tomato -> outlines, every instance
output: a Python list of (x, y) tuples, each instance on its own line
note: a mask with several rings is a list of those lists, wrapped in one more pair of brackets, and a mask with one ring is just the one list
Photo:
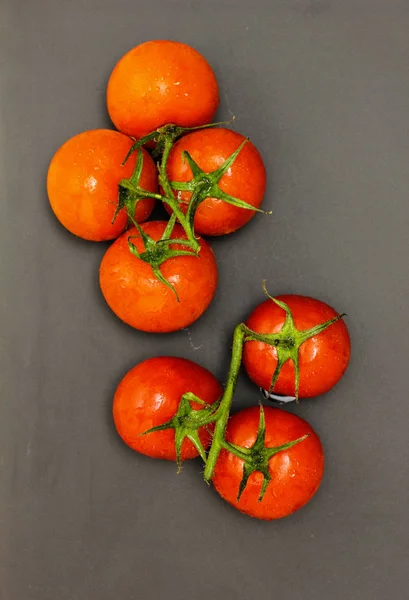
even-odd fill
[[(110, 130), (99, 129), (84, 132), (75, 136), (62, 145), (53, 158), (48, 169), (47, 188), (50, 204), (56, 216), (63, 226), (76, 236), (93, 241), (101, 241), (116, 238), (124, 231), (127, 225), (127, 214), (123, 209), (112, 224), (118, 198), (118, 183), (123, 178), (129, 178), (135, 169), (136, 153), (131, 156), (125, 165), (121, 166), (124, 159), (132, 145), (132, 140), (121, 133)], [(140, 183), (143, 188), (152, 192), (157, 192), (157, 174), (155, 164), (147, 152), (143, 151), (144, 160)], [(144, 222), (151, 214), (154, 204), (154, 199), (143, 199), (137, 203), (135, 217), (138, 222)]]
[[(164, 424), (174, 417), (183, 393), (192, 392), (208, 404), (212, 404), (218, 400), (222, 393), (222, 387), (212, 373), (201, 366), (187, 359), (166, 356), (148, 359), (137, 365), (128, 372), (119, 384), (114, 397), (113, 414), (116, 429), (126, 444), (136, 451), (149, 456), (169, 460), (176, 460), (175, 441), (175, 429), (170, 429), (140, 435), (149, 429)], [(198, 457), (198, 451), (191, 441), (185, 438), (181, 448), (181, 460)], [(209, 446), (211, 438), (209, 431), (203, 427), (199, 429), (199, 437), (205, 449)], [(192, 402), (192, 409), (199, 410), (203, 406)]]
[[(179, 139), (172, 148), (167, 166), (168, 177), (172, 181), (189, 182), (192, 178), (192, 171), (184, 157), (182, 152), (187, 151), (198, 165), (207, 174), (219, 168), (240, 145), (246, 139), (242, 135), (226, 128), (211, 128), (193, 132)], [(259, 209), (262, 202), (266, 185), (266, 172), (260, 153), (249, 140), (243, 147), (232, 165), (222, 177), (219, 182), (219, 186), (222, 191)], [(242, 227), (254, 216), (255, 212), (247, 209), (234, 206), (220, 199), (208, 197), (199, 205), (194, 221), (196, 232), (202, 235), (216, 236), (231, 233)], [(185, 213), (191, 196), (191, 192), (179, 191), (178, 196), (181, 203), (181, 207)]]
[[(104, 255), (100, 269), (100, 283), (103, 294), (108, 304), (116, 315), (126, 323), (137, 329), (150, 332), (167, 332), (174, 331), (187, 327), (199, 318), (208, 307), (215, 293), (218, 275), (216, 262), (213, 251), (204, 240), (200, 240), (201, 248), (199, 256), (179, 256), (170, 258), (162, 264), (161, 269), (164, 276), (174, 287), (179, 297), (179, 303), (174, 292), (157, 279), (149, 264), (131, 254), (128, 245), (128, 237), (138, 235), (136, 228), (131, 228), (113, 243)], [(143, 230), (155, 241), (159, 240), (166, 227), (167, 222), (153, 221), (142, 225)], [(186, 239), (186, 234), (178, 223), (174, 228), (171, 238)], [(141, 237), (132, 240), (139, 252), (145, 251)]]
[(202, 55), (193, 48), (180, 42), (161, 40), (157, 40), (144, 43), (132, 49), (119, 60), (110, 77), (107, 89), (107, 104), (110, 117), (117, 129), (128, 135), (140, 138), (166, 124), (171, 123), (185, 127), (198, 126), (211, 122), (219, 104), (218, 86), (214, 72)]
[[(326, 393), (340, 380), (347, 368), (350, 358), (350, 336), (343, 320), (339, 320), (322, 332), (304, 342), (299, 349), (299, 365), (300, 373), (299, 396), (306, 398)], [(255, 384), (268, 391), (277, 363), (277, 351), (275, 347), (256, 341), (245, 342), (243, 353), (243, 363), (248, 374)], [(284, 295), (276, 297), (287, 304), (291, 310), (296, 328), (300, 330), (306, 330), (332, 319), (339, 314), (325, 303), (315, 299), (297, 295)], [(256, 333), (276, 333), (282, 329), (286, 316), (284, 310), (269, 299), (257, 307), (251, 314), (245, 324)], [(274, 393), (289, 396), (295, 396), (295, 371), (293, 361), (289, 360), (284, 365), (273, 389)]]
[[(303, 506), (314, 496), (322, 479), (324, 468), (324, 454), (319, 438), (307, 422), (295, 415), (277, 408), (264, 407), (265, 421), (266, 425), (265, 444), (267, 448), (277, 447), (298, 439), (308, 434), (307, 438), (288, 449), (279, 452), (269, 459), (268, 468), (271, 478), (263, 498), (259, 503), (259, 498), (264, 477), (258, 470), (251, 474), (239, 501), (237, 502), (239, 488), (243, 475), (243, 460), (223, 449), (217, 461), (213, 478), (213, 483), (218, 493), (228, 502), (243, 513), (259, 519), (270, 520), (281, 518), (290, 515)], [(238, 412), (229, 419), (226, 431), (226, 441), (250, 449), (256, 441), (260, 415), (259, 407), (254, 406)]]

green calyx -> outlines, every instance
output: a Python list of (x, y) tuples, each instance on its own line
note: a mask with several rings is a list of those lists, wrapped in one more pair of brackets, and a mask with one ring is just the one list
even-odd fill
[(180, 182), (174, 181), (170, 182), (171, 188), (177, 192), (186, 191), (191, 193), (191, 196), (186, 213), (186, 218), (189, 229), (193, 231), (194, 218), (198, 207), (207, 197), (216, 198), (237, 207), (265, 214), (270, 214), (226, 193), (220, 188), (219, 183), (222, 178), (232, 166), (248, 139), (245, 139), (239, 146), (226, 160), (219, 168), (210, 173), (204, 172), (198, 165), (187, 151), (183, 151), (183, 159), (189, 164), (193, 177), (189, 182)]
[[(158, 280), (171, 289), (175, 295), (178, 302), (180, 301), (176, 290), (172, 284), (165, 278), (161, 270), (161, 265), (170, 258), (181, 256), (197, 256), (197, 254), (190, 249), (186, 250), (171, 248), (171, 245), (180, 245), (189, 247), (189, 243), (187, 240), (170, 238), (176, 219), (176, 215), (173, 213), (159, 241), (154, 241), (143, 229), (137, 222), (131, 219), (138, 232), (138, 236), (128, 236), (128, 246), (130, 251), (134, 256), (150, 265), (154, 274)], [(143, 242), (145, 250), (142, 252), (138, 251), (137, 247), (132, 240), (138, 237), (141, 238)]]
[[(148, 430), (140, 435), (145, 435), (153, 432), (171, 429), (175, 429), (175, 446), (178, 472), (180, 472), (182, 463), (181, 456), (181, 450), (183, 441), (187, 438), (192, 442), (198, 451), (203, 461), (206, 462), (206, 453), (199, 436), (199, 429), (208, 426), (214, 421), (214, 417), (218, 407), (218, 403), (210, 405), (206, 403), (190, 392), (183, 395), (180, 401), (178, 409), (174, 417), (165, 423)], [(204, 407), (199, 410), (194, 410), (191, 403), (196, 403)]]
[(269, 467), (269, 460), (277, 453), (287, 450), (292, 447), (305, 440), (309, 434), (303, 436), (280, 446), (274, 447), (266, 447), (265, 442), (266, 428), (264, 410), (260, 403), (260, 417), (256, 440), (251, 448), (246, 448), (235, 445), (226, 441), (223, 442), (223, 448), (243, 460), (243, 475), (239, 487), (237, 501), (239, 501), (243, 492), (252, 473), (257, 472), (263, 474), (263, 481), (258, 501), (261, 502), (267, 489), (268, 485), (271, 480), (271, 475)]
[(293, 362), (295, 373), (295, 396), (297, 403), (299, 399), (300, 368), (299, 366), (299, 352), (301, 345), (309, 339), (318, 335), (345, 316), (345, 314), (341, 314), (330, 320), (306, 330), (298, 330), (295, 325), (292, 313), (288, 305), (282, 301), (270, 296), (263, 281), (263, 289), (268, 298), (285, 311), (286, 315), (285, 321), (283, 327), (278, 333), (266, 334), (259, 334), (249, 330), (244, 341), (257, 341), (265, 343), (275, 348), (277, 355), (277, 364), (271, 380), (269, 391), (271, 393), (275, 386), (281, 371), (285, 363), (290, 360)]

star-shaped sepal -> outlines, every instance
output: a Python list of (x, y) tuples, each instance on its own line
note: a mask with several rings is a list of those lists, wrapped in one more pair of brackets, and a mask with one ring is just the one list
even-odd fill
[(258, 501), (261, 502), (272, 479), (271, 473), (269, 467), (269, 461), (275, 454), (289, 449), (305, 440), (309, 434), (307, 434), (297, 439), (276, 447), (269, 447), (265, 446), (266, 428), (264, 410), (260, 403), (260, 415), (257, 436), (253, 446), (249, 448), (245, 448), (229, 442), (225, 441), (222, 447), (243, 460), (243, 473), (238, 492), (237, 501), (238, 503), (245, 489), (249, 479), (252, 473), (257, 472), (263, 474), (263, 480)]
[[(220, 402), (209, 405), (189, 391), (182, 396), (176, 413), (169, 421), (148, 430), (140, 435), (145, 435), (157, 431), (171, 429), (175, 429), (175, 443), (176, 457), (179, 474), (182, 464), (181, 451), (183, 442), (186, 438), (190, 440), (196, 448), (203, 461), (206, 463), (206, 452), (199, 435), (199, 430), (204, 427), (210, 428), (211, 423), (215, 421), (216, 413)], [(198, 411), (192, 407), (193, 402), (202, 406)]]

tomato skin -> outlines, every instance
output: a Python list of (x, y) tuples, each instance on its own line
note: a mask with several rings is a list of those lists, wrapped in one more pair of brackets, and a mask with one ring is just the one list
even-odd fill
[(107, 106), (110, 117), (117, 129), (128, 135), (140, 138), (162, 126), (169, 123), (187, 127), (198, 126), (211, 122), (219, 104), (218, 86), (214, 72), (202, 55), (193, 48), (183, 43), (165, 40), (155, 40), (137, 46), (124, 55), (116, 65), (109, 79), (107, 90)]
[[(173, 284), (179, 296), (180, 302), (176, 299), (174, 292), (156, 278), (150, 265), (131, 254), (128, 247), (128, 237), (138, 235), (136, 228), (131, 228), (113, 243), (104, 255), (100, 269), (100, 286), (107, 303), (118, 317), (131, 326), (142, 331), (163, 333), (185, 328), (198, 319), (208, 307), (216, 290), (218, 273), (215, 257), (211, 248), (204, 240), (200, 240), (201, 248), (199, 257), (181, 256), (168, 259), (160, 267), (165, 278)], [(142, 225), (143, 230), (156, 241), (160, 239), (167, 223), (160, 221), (152, 221)], [(180, 225), (175, 225), (172, 237), (186, 239), (185, 233)], [(139, 236), (132, 240), (141, 253), (144, 249), (143, 242)]]
[[(349, 333), (342, 318), (318, 335), (308, 340), (300, 346), (299, 355), (300, 374), (299, 397), (304, 398), (313, 397), (328, 392), (341, 378), (345, 372), (349, 363), (351, 349)], [(275, 348), (264, 343), (251, 341), (245, 343), (243, 351), (243, 363), (250, 378), (258, 386), (268, 391), (277, 362), (277, 354)], [(305, 330), (336, 317), (338, 313), (325, 303), (312, 298), (295, 295), (283, 295), (276, 298), (285, 302), (291, 309), (296, 327), (300, 330)], [(285, 312), (271, 300), (266, 300), (252, 312), (246, 323), (249, 328), (259, 333), (274, 333), (280, 331), (285, 321)], [(289, 396), (295, 396), (295, 375), (293, 361), (289, 361), (283, 366), (274, 389), (274, 393)]]
[[(120, 166), (133, 143), (129, 138), (116, 131), (100, 129), (83, 132), (70, 139), (61, 146), (52, 159), (48, 170), (47, 187), (50, 204), (57, 218), (65, 228), (75, 235), (84, 239), (94, 241), (110, 240), (119, 236), (127, 227), (127, 216), (125, 210), (121, 211), (112, 225), (112, 222), (118, 200), (118, 185), (120, 180), (132, 176), (136, 162), (136, 152), (132, 155), (124, 166)], [(156, 192), (158, 187), (156, 167), (148, 153), (144, 151), (144, 162), (141, 177), (141, 186), (148, 191)], [(152, 212), (155, 200), (151, 199), (144, 199), (137, 203), (135, 217), (138, 222), (144, 222)]]
[[(276, 447), (297, 439), (309, 433), (309, 437), (290, 448), (274, 455), (269, 462), (269, 469), (272, 477), (262, 501), (258, 502), (263, 479), (261, 472), (252, 473), (238, 503), (237, 496), (243, 473), (243, 460), (223, 449), (215, 466), (213, 483), (218, 493), (228, 502), (240, 511), (252, 517), (267, 520), (277, 519), (290, 515), (310, 501), (318, 489), (324, 472), (324, 456), (322, 447), (318, 436), (307, 422), (295, 415), (277, 408), (264, 407), (266, 427), (265, 447)], [(256, 439), (260, 416), (259, 407), (254, 406), (240, 411), (229, 419), (226, 432), (227, 441), (243, 447), (251, 447)]]
[[(192, 178), (192, 170), (183, 156), (183, 151), (187, 151), (202, 170), (209, 173), (217, 169), (240, 145), (246, 139), (242, 135), (226, 128), (211, 128), (193, 132), (179, 139), (172, 148), (167, 166), (168, 177), (172, 181), (189, 182)], [(230, 169), (224, 174), (219, 183), (220, 188), (226, 193), (259, 208), (263, 200), (266, 184), (266, 173), (262, 157), (254, 145), (249, 140), (243, 147)], [(202, 235), (218, 236), (231, 233), (242, 227), (255, 215), (253, 211), (237, 207), (215, 198), (207, 198), (199, 205), (194, 222), (196, 232)], [(191, 192), (182, 191), (177, 194), (181, 201), (181, 207), (186, 213), (187, 205), (191, 197)]]
[[(175, 444), (175, 430), (171, 429), (140, 435), (149, 429), (171, 420), (177, 411), (181, 397), (184, 393), (192, 392), (210, 405), (219, 399), (223, 391), (220, 384), (210, 371), (189, 360), (181, 358), (164, 356), (148, 359), (132, 368), (121, 381), (115, 393), (113, 405), (113, 417), (117, 431), (127, 445), (136, 451), (151, 457), (176, 461)], [(197, 450), (190, 440), (186, 439), (182, 442), (181, 455), (182, 461), (199, 456)], [(211, 438), (210, 433), (205, 427), (199, 430), (199, 436), (205, 449), (209, 446)], [(192, 403), (192, 407), (196, 410), (203, 408), (198, 404)]]

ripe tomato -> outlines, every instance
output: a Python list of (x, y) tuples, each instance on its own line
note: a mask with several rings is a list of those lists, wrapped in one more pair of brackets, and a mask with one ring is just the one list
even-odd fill
[[(129, 138), (118, 132), (100, 129), (87, 131), (75, 136), (62, 145), (53, 158), (48, 169), (47, 188), (50, 204), (56, 216), (63, 226), (76, 236), (93, 241), (101, 241), (115, 238), (123, 232), (127, 225), (127, 214), (123, 209), (112, 224), (118, 198), (118, 183), (123, 178), (129, 178), (135, 169), (136, 153), (132, 155), (124, 166), (120, 166), (133, 143)], [(157, 192), (157, 174), (155, 164), (147, 152), (143, 151), (144, 160), (140, 183), (143, 188), (152, 192)], [(137, 203), (135, 217), (138, 222), (144, 222), (151, 214), (154, 204), (154, 199), (143, 199)]]
[[(161, 269), (164, 276), (174, 287), (178, 294), (180, 302), (176, 299), (174, 292), (157, 279), (149, 264), (131, 254), (128, 245), (128, 237), (138, 235), (136, 228), (131, 228), (113, 243), (104, 255), (100, 269), (100, 283), (103, 294), (108, 304), (115, 314), (126, 323), (137, 329), (150, 332), (167, 332), (174, 331), (187, 327), (199, 318), (208, 307), (215, 293), (218, 275), (216, 261), (212, 249), (204, 240), (200, 240), (201, 248), (199, 256), (179, 256), (170, 258), (162, 264)], [(159, 240), (166, 227), (167, 222), (153, 221), (142, 225), (143, 230), (155, 241)], [(171, 238), (186, 239), (185, 233), (181, 226), (175, 225)], [(132, 240), (139, 252), (144, 252), (144, 246), (140, 236)]]
[(202, 125), (211, 122), (219, 103), (218, 86), (214, 72), (201, 54), (191, 47), (179, 42), (158, 40), (144, 43), (132, 49), (119, 60), (110, 77), (107, 90), (107, 104), (109, 114), (117, 129), (128, 135), (140, 138), (162, 126), (169, 123), (187, 127)]
[[(149, 429), (166, 423), (174, 417), (183, 393), (192, 392), (208, 404), (212, 404), (220, 398), (223, 390), (216, 378), (206, 369), (187, 359), (172, 357), (155, 357), (142, 362), (129, 371), (121, 381), (114, 396), (113, 415), (116, 428), (125, 443), (133, 449), (148, 456), (169, 460), (176, 460), (175, 443), (175, 429), (169, 429), (140, 435)], [(181, 455), (182, 460), (197, 457), (198, 451), (191, 441), (185, 438), (182, 444)], [(211, 437), (207, 428), (199, 428), (199, 437), (205, 449), (209, 446)], [(193, 402), (191, 407), (197, 410), (204, 407)]]
[[(213, 478), (214, 485), (218, 493), (228, 502), (243, 513), (259, 519), (270, 520), (281, 518), (290, 515), (303, 506), (312, 498), (318, 489), (323, 475), (324, 465), (323, 451), (319, 438), (308, 423), (295, 415), (277, 408), (264, 407), (266, 428), (265, 445), (268, 448), (278, 447), (308, 434), (309, 437), (288, 449), (277, 453), (269, 459), (268, 464), (271, 479), (262, 500), (258, 502), (263, 481), (263, 475), (256, 471), (252, 473), (238, 503), (237, 498), (243, 474), (243, 460), (225, 450), (221, 452), (217, 461)], [(226, 432), (226, 441), (247, 448), (252, 447), (256, 440), (260, 414), (259, 408), (255, 406), (238, 412), (229, 419)]]
[[(168, 177), (172, 181), (189, 182), (192, 178), (192, 171), (184, 157), (182, 152), (187, 151), (202, 170), (207, 174), (219, 168), (240, 145), (246, 139), (242, 135), (226, 128), (211, 128), (193, 132), (179, 139), (172, 148), (167, 166)], [(221, 178), (219, 184), (220, 189), (227, 194), (244, 201), (259, 209), (262, 202), (266, 185), (266, 173), (262, 158), (255, 146), (249, 140), (241, 150), (233, 164)], [(233, 232), (245, 225), (255, 215), (253, 211), (235, 206), (217, 198), (208, 197), (199, 206), (196, 213), (194, 222), (196, 232), (202, 235), (221, 235)], [(191, 192), (179, 191), (178, 196), (181, 202), (181, 207), (185, 213), (191, 196)]]
[[(299, 397), (313, 397), (327, 392), (340, 380), (347, 368), (350, 358), (350, 336), (343, 320), (339, 320), (317, 335), (304, 342), (299, 348), (299, 364), (300, 374)], [(243, 362), (248, 375), (256, 385), (268, 391), (277, 363), (277, 352), (275, 347), (256, 341), (245, 342), (243, 353)], [(315, 299), (296, 295), (284, 295), (276, 297), (287, 304), (291, 310), (296, 328), (300, 330), (305, 330), (332, 319), (339, 314), (325, 303)], [(276, 333), (282, 329), (286, 316), (284, 310), (269, 299), (257, 307), (245, 323), (252, 330), (259, 333)], [(284, 396), (295, 396), (295, 373), (293, 361), (289, 360), (283, 366), (273, 391)]]

